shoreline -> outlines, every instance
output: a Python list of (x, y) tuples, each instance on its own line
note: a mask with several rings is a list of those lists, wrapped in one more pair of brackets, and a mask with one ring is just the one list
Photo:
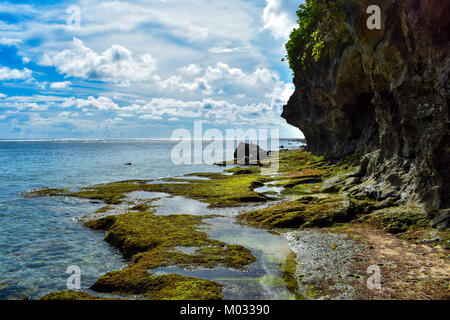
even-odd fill
[[(197, 266), (213, 269), (219, 266), (229, 268), (244, 269), (255, 263), (255, 256), (243, 246), (233, 247), (226, 243), (211, 239), (200, 231), (212, 216), (197, 217), (186, 215), (155, 216), (154, 200), (145, 201), (133, 208), (138, 212), (119, 212), (112, 217), (107, 215), (109, 209), (122, 203), (130, 192), (157, 192), (195, 200), (207, 204), (209, 208), (234, 208), (256, 203), (264, 204), (263, 208), (241, 212), (236, 222), (280, 234), (310, 232), (332, 238), (340, 234), (345, 236), (342, 242), (331, 243), (325, 242), (322, 252), (317, 252), (319, 259), (328, 249), (331, 253), (340, 252), (337, 258), (345, 268), (345, 280), (336, 284), (336, 278), (311, 274), (305, 276), (301, 271), (301, 252), (294, 250), (297, 258), (286, 258), (283, 276), (284, 286), (298, 299), (407, 299), (413, 297), (424, 299), (439, 299), (448, 298), (449, 269), (448, 264), (448, 231), (438, 231), (427, 227), (428, 220), (419, 207), (380, 204), (372, 199), (354, 197), (342, 191), (351, 173), (357, 171), (357, 167), (350, 163), (335, 164), (301, 150), (291, 150), (280, 153), (280, 174), (274, 177), (260, 176), (257, 168), (246, 166), (227, 169), (222, 173), (194, 173), (178, 178), (169, 178), (159, 182), (135, 180), (88, 187), (78, 192), (50, 189), (33, 192), (33, 196), (72, 196), (106, 202), (106, 206), (97, 211), (103, 217), (85, 224), (93, 230), (107, 230), (106, 241), (120, 249), (125, 256), (133, 259), (127, 268), (102, 276), (92, 288), (104, 293), (141, 295), (151, 299), (173, 298), (178, 299), (210, 299), (223, 298), (220, 292), (222, 285), (213, 281), (173, 275), (149, 277), (147, 270), (163, 266), (177, 265), (188, 269)], [(190, 231), (177, 238), (159, 237), (142, 230), (136, 231), (136, 226), (146, 221), (148, 228), (166, 222), (168, 217), (173, 220), (164, 228), (173, 232), (181, 227)], [(383, 282), (381, 290), (367, 290), (367, 267), (371, 265), (381, 265)], [(94, 296), (80, 296), (76, 291), (70, 294), (63, 292), (45, 296), (44, 299), (95, 299)], [(204, 286), (203, 294), (197, 296), (187, 290), (187, 284), (191, 285), (193, 280), (197, 286)], [(173, 252), (168, 249), (181, 246), (196, 246), (194, 253)], [(354, 294), (341, 296), (343, 286), (349, 287)], [(424, 266), (416, 263), (416, 255), (430, 262)], [(366, 249), (353, 250), (352, 245), (343, 251), (347, 244), (359, 245)], [(261, 193), (253, 191), (265, 187), (269, 189)], [(430, 234), (434, 235), (434, 241), (426, 242)], [(157, 291), (147, 290), (156, 283)], [(282, 188), (275, 193), (269, 188)], [(289, 247), (295, 247), (292, 240)], [(352, 254), (344, 258), (352, 250)]]

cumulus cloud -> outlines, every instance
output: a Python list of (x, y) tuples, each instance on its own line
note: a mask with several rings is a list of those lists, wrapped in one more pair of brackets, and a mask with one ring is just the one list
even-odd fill
[(91, 96), (87, 99), (75, 98), (68, 98), (60, 105), (65, 108), (74, 107), (79, 109), (83, 109), (83, 111), (90, 110), (98, 110), (105, 111), (120, 110), (120, 107), (112, 100), (108, 97), (101, 96), (97, 98)]
[(184, 92), (188, 91), (193, 92), (197, 91), (207, 95), (212, 93), (211, 87), (205, 79), (201, 78), (197, 78), (192, 81), (184, 81), (181, 77), (177, 76), (173, 76), (167, 79), (157, 82), (156, 85), (161, 91), (178, 92)]
[(114, 45), (100, 54), (85, 46), (82, 40), (74, 38), (72, 48), (61, 51), (54, 56), (45, 55), (43, 59), (42, 64), (50, 66), (55, 66), (62, 75), (91, 80), (99, 80), (107, 82), (120, 83), (126, 85), (132, 82), (136, 82), (145, 81), (151, 79), (156, 69), (156, 61), (150, 54), (144, 54), (138, 57), (134, 57), (131, 51), (124, 47), (119, 45)]
[(185, 66), (181, 68), (180, 67), (180, 72), (185, 74), (194, 76), (199, 74), (202, 70), (202, 69), (199, 65), (193, 64), (188, 65), (190, 66)]
[(263, 12), (264, 29), (270, 30), (273, 36), (277, 38), (282, 38), (287, 37), (295, 26), (295, 22), (288, 13), (282, 10), (282, 0), (266, 0), (266, 6)]
[(72, 82), (70, 81), (64, 81), (62, 82), (55, 82), (51, 83), (50, 88), (55, 89), (62, 89), (66, 88), (71, 85), (72, 85)]
[(279, 79), (277, 74), (265, 68), (256, 68), (255, 72), (249, 73), (245, 73), (242, 69), (238, 68), (234, 68), (222, 62), (218, 62), (215, 66), (209, 66), (206, 71), (204, 77), (209, 82), (213, 82), (225, 84), (241, 86), (248, 87), (259, 87), (276, 83)]
[(31, 79), (32, 75), (32, 71), (26, 68), (22, 70), (14, 69), (12, 69), (8, 67), (0, 67), (0, 81), (11, 80), (24, 80)]

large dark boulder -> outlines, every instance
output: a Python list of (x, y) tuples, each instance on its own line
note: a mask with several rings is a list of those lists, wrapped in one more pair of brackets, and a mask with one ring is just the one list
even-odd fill
[(240, 142), (234, 153), (234, 161), (238, 164), (255, 165), (259, 165), (260, 161), (268, 158), (268, 151), (261, 148), (256, 144)]

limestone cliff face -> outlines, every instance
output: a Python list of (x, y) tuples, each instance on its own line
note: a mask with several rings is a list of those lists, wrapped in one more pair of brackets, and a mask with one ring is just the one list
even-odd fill
[[(289, 123), (301, 129), (307, 140), (309, 151), (340, 159), (355, 152), (361, 155), (361, 168), (357, 182), (375, 197), (382, 200), (389, 197), (401, 202), (421, 201), (429, 212), (442, 214), (444, 209), (450, 207), (450, 114), (449, 110), (450, 30), (450, 0), (341, 0), (342, 17), (327, 16), (328, 22), (334, 25), (318, 62), (311, 60), (304, 69), (300, 68), (293, 73), (296, 90), (285, 107), (282, 116)], [(369, 5), (377, 5), (381, 8), (382, 30), (368, 30), (366, 22), (370, 15), (365, 11)]]

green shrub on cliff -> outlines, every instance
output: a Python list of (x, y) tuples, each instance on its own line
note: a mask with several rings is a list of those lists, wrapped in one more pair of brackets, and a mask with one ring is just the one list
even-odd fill
[(308, 56), (312, 56), (316, 62), (320, 56), (320, 52), (324, 45), (324, 41), (319, 26), (321, 20), (325, 13), (326, 5), (323, 0), (306, 0), (305, 3), (300, 5), (300, 9), (297, 11), (298, 21), (298, 27), (294, 29), (290, 35), (290, 39), (286, 44), (287, 56), (291, 70), (295, 71), (299, 63), (304, 63)]

